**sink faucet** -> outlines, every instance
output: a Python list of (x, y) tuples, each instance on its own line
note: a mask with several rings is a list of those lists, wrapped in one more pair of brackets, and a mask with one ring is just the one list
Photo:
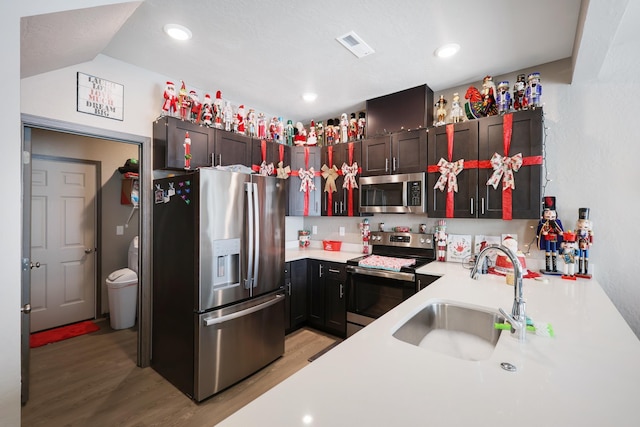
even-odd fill
[(497, 250), (503, 252), (509, 259), (513, 265), (515, 278), (514, 289), (514, 299), (511, 314), (506, 313), (502, 308), (499, 309), (500, 313), (508, 320), (512, 328), (512, 333), (517, 332), (519, 341), (526, 342), (527, 323), (525, 311), (525, 302), (523, 296), (523, 269), (517, 256), (512, 250), (503, 245), (489, 245), (482, 250), (476, 258), (475, 263), (469, 276), (473, 279), (478, 279), (478, 266), (481, 265), (484, 258), (489, 250)]

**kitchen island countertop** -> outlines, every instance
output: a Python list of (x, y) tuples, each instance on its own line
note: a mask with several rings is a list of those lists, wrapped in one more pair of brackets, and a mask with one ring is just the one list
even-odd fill
[[(501, 276), (485, 275), (473, 281), (462, 264), (433, 262), (421, 268), (419, 273), (443, 276), (423, 290), (223, 421), (219, 426), (391, 426), (457, 425), (582, 426), (637, 426), (640, 419), (638, 392), (640, 385), (640, 342), (596, 281), (583, 279), (572, 281), (550, 276), (547, 283), (525, 278), (524, 295), (527, 302), (527, 314), (535, 321), (552, 323), (556, 335), (553, 339), (528, 333), (527, 342), (521, 343), (504, 330), (490, 358), (480, 361), (461, 360), (399, 341), (391, 335), (401, 324), (421, 308), (433, 301), (453, 301), (493, 309), (500, 307), (510, 312), (514, 291)], [(358, 254), (337, 251), (329, 261), (344, 262)], [(517, 372), (508, 372), (500, 368), (500, 362), (509, 362), (517, 367)], [(302, 258), (315, 258), (320, 255), (304, 250)]]

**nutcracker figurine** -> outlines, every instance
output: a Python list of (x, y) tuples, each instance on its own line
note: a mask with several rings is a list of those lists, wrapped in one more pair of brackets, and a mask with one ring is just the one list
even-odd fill
[(541, 97), (542, 95), (542, 86), (540, 83), (540, 74), (536, 72), (529, 74), (528, 79), (528, 84), (525, 93), (525, 98), (526, 96), (528, 106), (533, 109), (542, 107)]
[(232, 129), (232, 125), (235, 119), (233, 113), (232, 107), (230, 102), (229, 101), (225, 101), (223, 112), (224, 129), (227, 131), (231, 131)]
[(184, 169), (188, 170), (191, 169), (191, 157), (192, 159), (191, 150), (191, 140), (188, 132), (185, 133), (185, 138), (183, 146), (184, 148), (184, 156), (185, 160), (184, 165)]
[(575, 272), (575, 268), (576, 258), (578, 256), (579, 252), (577, 248), (576, 238), (576, 234), (569, 230), (563, 233), (562, 252), (562, 257), (564, 264), (564, 274), (562, 275), (562, 279), (572, 280), (576, 280)]
[(187, 119), (191, 104), (191, 99), (187, 91), (186, 86), (184, 81), (181, 81), (181, 87), (179, 91), (178, 100), (180, 111), (180, 117), (183, 121)]
[(294, 128), (292, 121), (292, 120), (289, 119), (285, 128), (286, 140), (286, 144), (290, 146), (294, 145), (293, 144), (294, 137), (295, 133)]
[(362, 141), (365, 137), (366, 127), (366, 121), (365, 112), (359, 112), (359, 116), (357, 125), (358, 125), (357, 139)]
[(460, 103), (460, 98), (457, 92), (453, 94), (453, 98), (452, 102), (450, 116), (451, 114), (452, 123), (458, 123), (464, 121), (465, 114), (463, 108)]
[(439, 220), (438, 224), (435, 228), (434, 237), (437, 247), (437, 260), (442, 262), (446, 261), (447, 245), (446, 220)]
[(201, 112), (201, 116), (199, 120), (204, 126), (209, 127), (213, 124), (213, 107), (211, 99), (209, 94), (205, 94), (204, 100), (202, 106)]
[(190, 121), (194, 123), (198, 123), (200, 119), (202, 104), (200, 101), (196, 91), (192, 89), (189, 93), (190, 103), (190, 118), (189, 116)]
[(501, 81), (497, 87), (498, 91), (497, 94), (496, 99), (498, 106), (498, 111), (500, 115), (504, 114), (510, 110), (511, 104), (511, 97), (509, 93), (509, 81)]
[(351, 113), (349, 121), (348, 134), (348, 141), (354, 141), (357, 137), (357, 130), (358, 128), (357, 121), (355, 113)]
[(327, 125), (325, 130), (326, 142), (327, 145), (333, 145), (335, 142), (335, 133), (334, 120), (332, 119), (328, 119), (327, 121)]
[(366, 217), (361, 225), (361, 231), (363, 242), (363, 253), (366, 254), (372, 253), (371, 252), (369, 244), (370, 232), (370, 226), (369, 221)]
[(277, 142), (281, 144), (284, 144), (285, 132), (285, 125), (283, 121), (282, 117), (278, 117), (276, 127), (278, 138)]
[(348, 142), (348, 134), (349, 122), (348, 117), (346, 113), (342, 113), (341, 116), (339, 123), (339, 127), (340, 131), (339, 135), (340, 141), (338, 142), (344, 143)]
[(525, 87), (526, 89), (525, 74), (519, 74), (513, 88), (513, 106), (514, 110), (519, 110), (526, 109), (527, 103), (525, 96)]
[(591, 278), (591, 274), (588, 273), (589, 254), (589, 250), (592, 244), (593, 240), (592, 225), (589, 219), (589, 208), (579, 208), (579, 218), (576, 223), (576, 230), (575, 230), (578, 249), (579, 253), (578, 264), (578, 271), (576, 276), (584, 278)]
[(440, 126), (446, 124), (445, 120), (447, 115), (446, 105), (447, 101), (442, 94), (439, 99), (435, 104), (436, 110), (436, 120), (433, 126)]
[(559, 274), (557, 270), (557, 265), (558, 243), (562, 242), (563, 229), (561, 221), (557, 217), (555, 196), (545, 196), (543, 202), (543, 212), (537, 228), (537, 233), (538, 245), (540, 249), (545, 250), (545, 262), (546, 266), (545, 270), (541, 270), (542, 273), (551, 274)]
[(216, 91), (216, 97), (213, 103), (214, 125), (216, 129), (222, 129), (223, 115), (223, 101), (221, 97), (221, 91)]
[(320, 121), (316, 123), (317, 146), (324, 146), (324, 126), (322, 121)]
[(248, 127), (249, 136), (254, 137), (256, 134), (256, 117), (255, 110), (253, 109), (249, 109), (246, 120)]

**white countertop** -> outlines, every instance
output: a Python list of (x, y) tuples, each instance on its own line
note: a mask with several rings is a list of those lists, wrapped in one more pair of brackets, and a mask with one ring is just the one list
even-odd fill
[[(573, 282), (551, 277), (548, 283), (525, 279), (524, 294), (527, 304), (527, 315), (536, 321), (552, 323), (557, 336), (550, 338), (528, 334), (526, 343), (521, 344), (504, 330), (490, 358), (483, 361), (466, 361), (407, 344), (392, 337), (392, 332), (422, 307), (435, 300), (449, 300), (494, 309), (501, 307), (509, 313), (513, 300), (513, 287), (506, 285), (503, 276), (483, 275), (476, 281), (469, 279), (469, 272), (459, 264), (434, 262), (420, 269), (421, 273), (444, 276), (425, 289), (223, 421), (219, 426), (448, 426), (497, 425), (540, 426), (637, 426), (640, 421), (640, 342), (623, 319), (595, 280), (579, 279)], [(302, 251), (307, 257), (339, 262), (355, 257), (356, 253), (307, 250)], [(508, 372), (498, 367), (501, 362), (516, 364), (517, 372)], [(303, 255), (287, 251), (287, 261)], [(312, 422), (304, 423), (304, 416), (311, 416)]]

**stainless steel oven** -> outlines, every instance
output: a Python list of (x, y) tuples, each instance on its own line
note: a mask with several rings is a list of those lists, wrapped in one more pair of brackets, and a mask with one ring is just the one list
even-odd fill
[[(419, 280), (415, 270), (435, 259), (432, 236), (426, 234), (375, 232), (371, 234), (372, 254), (349, 260), (346, 267), (348, 274), (347, 323), (347, 336), (350, 336), (415, 294), (434, 280)], [(375, 257), (382, 261), (414, 260), (413, 265), (390, 269), (388, 262), (383, 268), (372, 267), (368, 261)]]

